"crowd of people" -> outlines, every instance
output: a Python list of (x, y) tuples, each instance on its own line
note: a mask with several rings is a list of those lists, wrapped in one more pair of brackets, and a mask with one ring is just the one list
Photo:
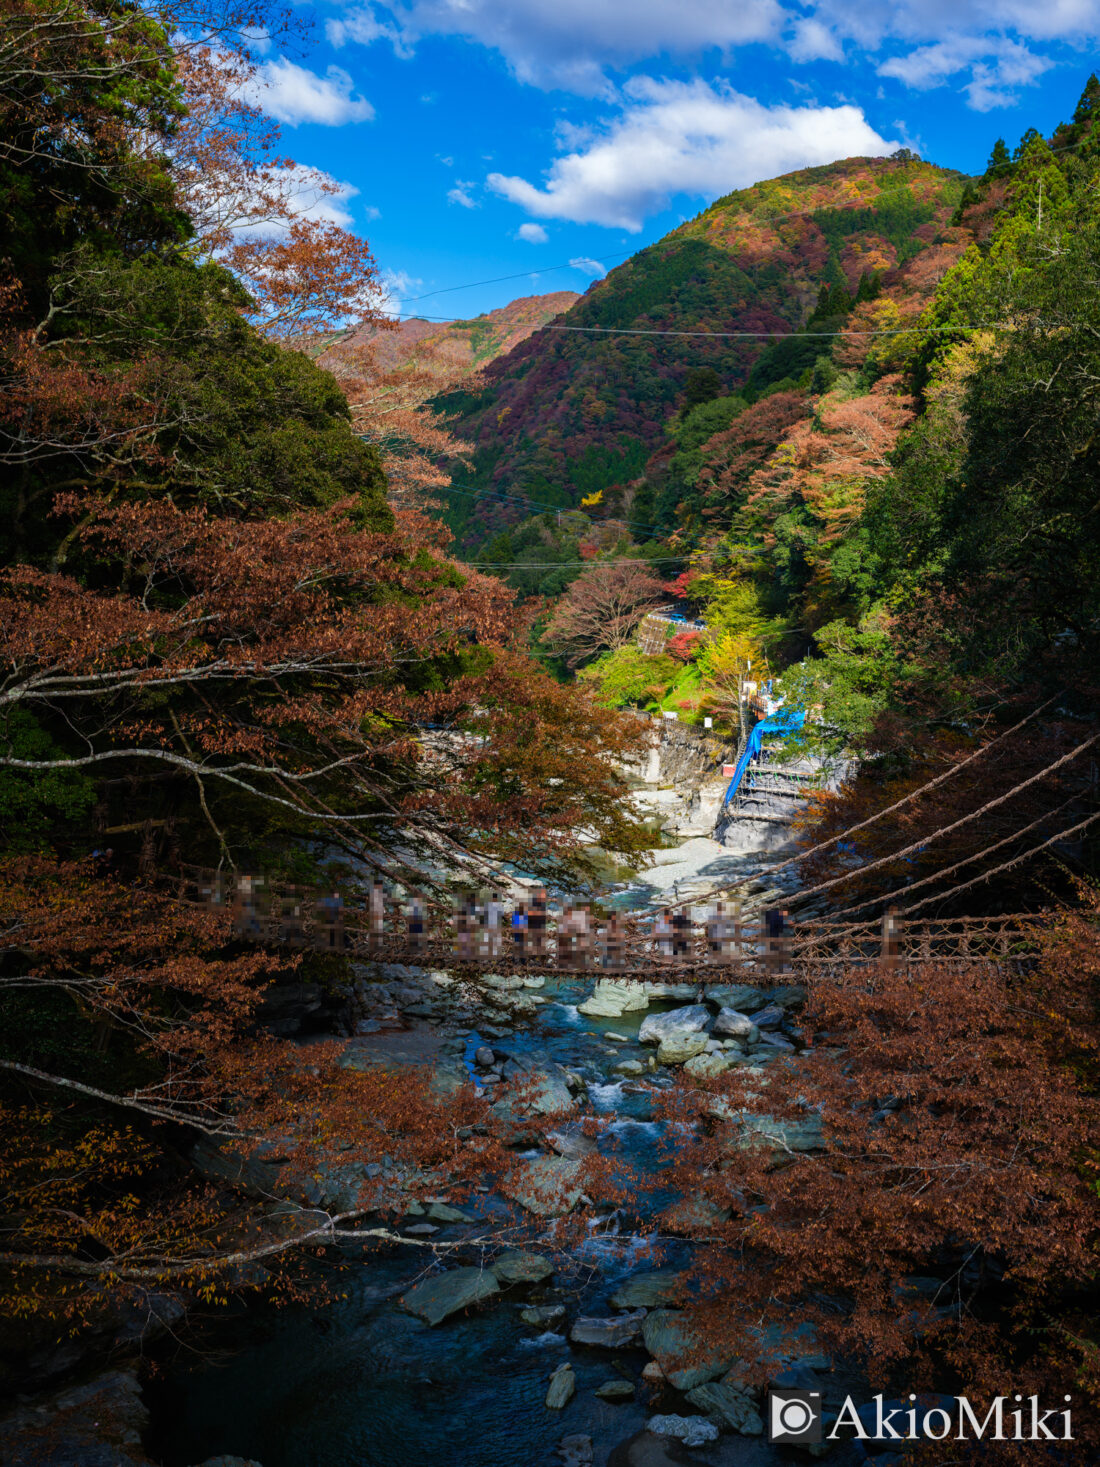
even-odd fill
[(496, 890), (465, 891), (456, 898), (450, 919), (431, 909), (423, 893), (392, 894), (378, 881), (369, 886), (365, 900), (350, 906), (338, 890), (309, 891), (281, 886), (265, 887), (264, 878), (241, 875), (231, 887), (221, 879), (200, 888), (208, 906), (230, 911), (235, 929), (243, 936), (342, 951), (363, 946), (380, 952), (397, 942), (416, 955), (443, 941), (459, 964), (491, 964), (503, 960), (552, 960), (557, 970), (623, 970), (643, 953), (649, 958), (672, 963), (693, 959), (720, 962), (762, 957), (769, 968), (786, 968), (790, 956), (786, 910), (765, 911), (762, 926), (746, 924), (740, 901), (719, 901), (695, 910), (683, 903), (666, 906), (650, 919), (595, 912), (589, 904), (552, 900), (543, 886), (533, 886), (512, 903)]

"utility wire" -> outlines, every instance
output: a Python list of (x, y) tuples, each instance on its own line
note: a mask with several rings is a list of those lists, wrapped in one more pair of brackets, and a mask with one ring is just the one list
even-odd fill
[[(408, 305), (446, 293), (524, 278), (528, 278), (532, 275), (567, 269), (577, 269), (573, 260), (551, 266), (534, 266), (527, 270), (507, 275), (437, 289), (397, 302), (398, 306)], [(766, 224), (801, 215), (811, 215), (818, 212), (817, 208), (802, 207), (776, 214), (760, 217), (749, 213), (744, 223), (756, 225)], [(585, 259), (598, 263), (631, 257), (659, 244), (659, 240), (636, 251), (626, 251), (600, 256), (584, 256)], [(1048, 150), (1052, 155), (1076, 150), (1091, 139), (1091, 134), (1079, 142)], [(1000, 165), (1002, 169), (1019, 167), (1027, 160), (1022, 158)], [(984, 175), (964, 175), (970, 182)], [(420, 317), (418, 319), (437, 320), (442, 318)], [(862, 206), (854, 205), (852, 211)]]

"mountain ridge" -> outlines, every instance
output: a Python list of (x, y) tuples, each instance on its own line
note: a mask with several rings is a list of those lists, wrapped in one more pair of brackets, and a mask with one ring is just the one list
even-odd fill
[[(468, 499), (448, 512), (450, 526), (469, 545), (516, 519), (517, 513), (500, 505), (502, 494), (521, 493), (567, 510), (585, 497), (635, 480), (663, 439), (690, 371), (710, 367), (728, 393), (755, 382), (754, 391), (805, 371), (814, 351), (757, 337), (705, 335), (724, 332), (791, 333), (813, 315), (825, 290), (856, 295), (864, 278), (880, 289), (897, 286), (913, 260), (923, 257), (910, 292), (924, 299), (973, 237), (951, 224), (968, 177), (903, 153), (890, 158), (854, 158), (794, 172), (727, 194), (593, 284), (567, 312), (563, 324), (600, 329), (592, 333), (535, 331), (487, 367), (483, 391), (448, 402), (459, 410), (455, 429), (477, 449), (470, 465), (456, 465), (454, 481)], [(761, 380), (771, 352), (780, 376)], [(660, 333), (704, 332), (698, 337)]]

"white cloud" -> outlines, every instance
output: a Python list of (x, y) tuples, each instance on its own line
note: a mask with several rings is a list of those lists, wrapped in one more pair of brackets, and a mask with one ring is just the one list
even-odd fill
[(965, 86), (972, 107), (981, 112), (1016, 101), (1011, 88), (1031, 84), (1053, 64), (1047, 58), (1033, 54), (1026, 46), (1007, 38), (954, 37), (945, 41), (919, 48), (904, 56), (892, 58), (879, 66), (879, 74), (893, 77), (916, 89), (936, 87), (962, 72), (970, 71), (973, 79)]
[(350, 8), (341, 16), (327, 19), (324, 26), (326, 37), (334, 48), (342, 48), (348, 41), (367, 46), (377, 40), (386, 40), (391, 43), (397, 55), (406, 59), (411, 56), (412, 52), (399, 25), (381, 21), (371, 5), (363, 5)]
[(811, 16), (797, 20), (794, 26), (793, 36), (787, 44), (787, 51), (795, 62), (809, 62), (822, 59), (842, 61), (844, 56), (843, 49), (836, 35), (823, 23)]
[(478, 207), (477, 201), (471, 196), (470, 191), (476, 185), (472, 182), (457, 180), (455, 186), (448, 190), (447, 199), (449, 203), (456, 204), (468, 209), (474, 209)]
[(250, 90), (257, 104), (278, 121), (295, 126), (303, 122), (334, 126), (369, 120), (374, 117), (374, 109), (367, 100), (354, 94), (354, 84), (350, 74), (333, 65), (321, 76), (295, 64), (283, 56), (259, 67), (256, 80)]
[(488, 185), (538, 218), (556, 218), (639, 231), (645, 218), (665, 207), (672, 194), (683, 193), (711, 198), (762, 178), (851, 155), (883, 155), (898, 145), (879, 136), (856, 106), (767, 106), (725, 87), (712, 87), (700, 80), (683, 84), (638, 77), (627, 83), (625, 109), (590, 146), (555, 160), (541, 189), (522, 178), (490, 173)]
[(383, 291), (380, 309), (383, 313), (400, 319), (403, 313), (403, 305), (409, 303), (409, 297), (414, 296), (422, 289), (424, 282), (421, 278), (411, 276), (408, 272), (398, 269), (384, 268), (381, 272)]
[(370, 10), (370, 24), (364, 28), (374, 40), (391, 28), (400, 32), (399, 44), (407, 48), (425, 34), (458, 35), (500, 52), (520, 80), (545, 87), (563, 87), (586, 95), (609, 94), (605, 66), (622, 66), (662, 53), (689, 55), (711, 47), (727, 48), (778, 37), (785, 15), (778, 0), (611, 0), (410, 0), (404, 5), (387, 6), (394, 18), (391, 26), (377, 20), (378, 5)]
[[(1014, 79), (1005, 49), (1065, 42), (1082, 50), (1100, 39), (1100, 0), (892, 0), (801, 0), (797, 7), (775, 0), (373, 0), (342, 0), (346, 8), (325, 27), (332, 43), (390, 41), (399, 55), (408, 56), (418, 40), (429, 35), (455, 35), (498, 52), (521, 81), (617, 100), (609, 73), (658, 57), (692, 57), (714, 49), (729, 53), (746, 44), (761, 43), (784, 49), (795, 62), (842, 61), (854, 48), (894, 69), (884, 73), (908, 85), (942, 85), (964, 70), (970, 78), (962, 84), (974, 108), (998, 105), (1051, 62), (1030, 52), (1032, 71)], [(920, 74), (923, 54), (942, 46), (968, 55), (958, 72), (942, 73), (939, 82), (908, 82), (907, 62), (916, 55), (912, 74)]]
[(528, 222), (521, 225), (517, 231), (516, 237), (520, 240), (531, 243), (540, 244), (546, 243), (549, 237), (545, 228), (537, 223)]
[(569, 266), (595, 278), (601, 278), (607, 274), (607, 267), (600, 261), (587, 257), (570, 258)]

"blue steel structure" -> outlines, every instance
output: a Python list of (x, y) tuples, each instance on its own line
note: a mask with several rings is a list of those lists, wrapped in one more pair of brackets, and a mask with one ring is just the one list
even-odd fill
[(723, 802), (723, 808), (728, 806), (738, 790), (751, 759), (759, 753), (766, 737), (789, 737), (803, 728), (806, 716), (804, 708), (782, 708), (757, 723), (750, 732), (746, 745), (737, 763)]

